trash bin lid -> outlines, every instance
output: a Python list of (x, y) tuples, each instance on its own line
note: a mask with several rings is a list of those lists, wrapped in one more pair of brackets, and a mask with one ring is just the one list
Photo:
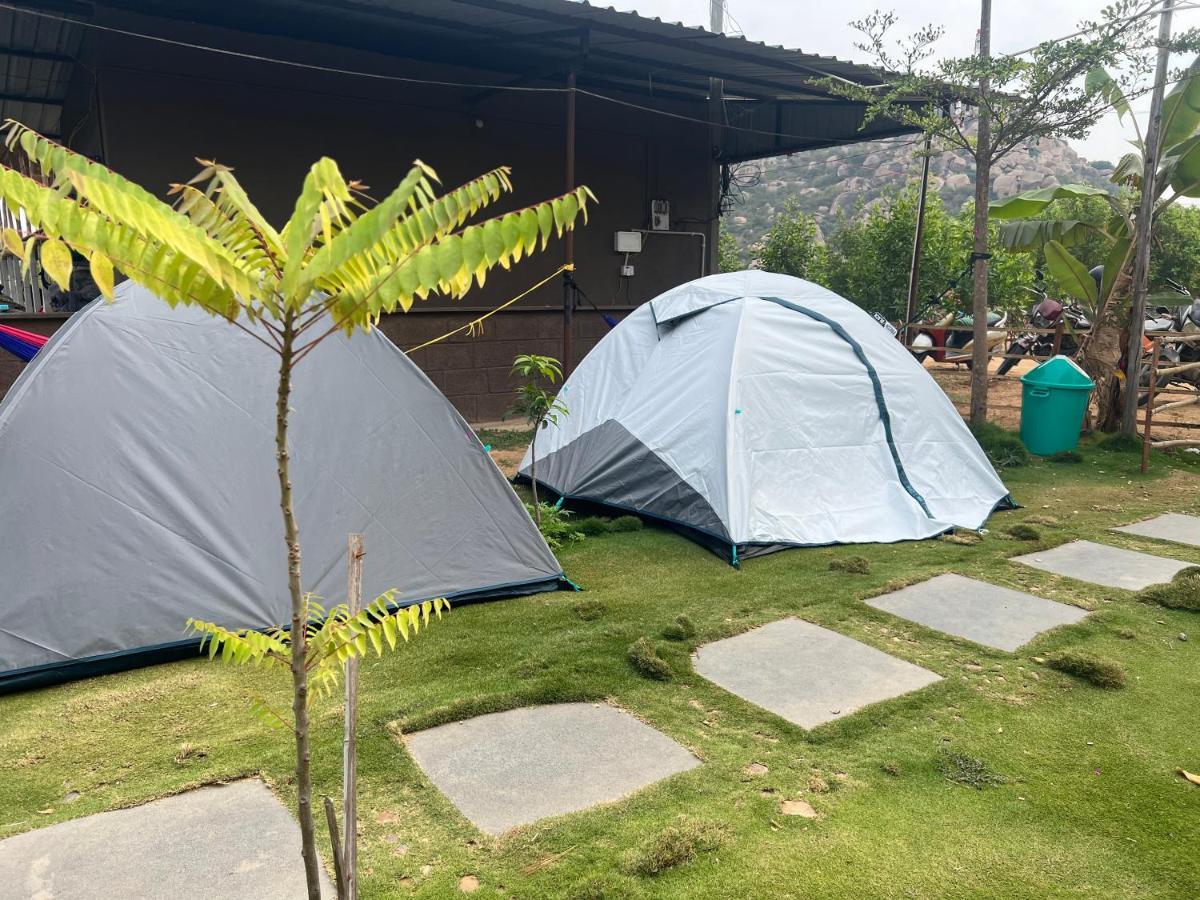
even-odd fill
[(1078, 390), (1091, 390), (1095, 384), (1085, 371), (1071, 359), (1062, 355), (1056, 355), (1020, 378), (1021, 383), (1042, 386)]

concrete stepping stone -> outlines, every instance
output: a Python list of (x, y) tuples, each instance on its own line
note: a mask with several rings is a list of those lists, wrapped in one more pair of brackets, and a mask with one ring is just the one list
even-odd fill
[(1039, 597), (953, 574), (943, 574), (923, 582), (864, 601), (870, 606), (943, 632), (1001, 650), (1013, 651), (1048, 629), (1082, 620), (1088, 614), (1085, 610)]
[(694, 657), (694, 669), (702, 676), (751, 703), (807, 729), (847, 715), (867, 705), (913, 691), (940, 680), (940, 676), (833, 631), (796, 618), (788, 618), (700, 647)]
[[(178, 900), (182, 897), (251, 897), (263, 900), (293, 900), (306, 895), (298, 824), (261, 781), (252, 779), (221, 786), (206, 787), (135, 807), (96, 814), (31, 831), (0, 841), (0, 896), (61, 900), (93, 900), (99, 896), (159, 900)], [(323, 894), (333, 896), (332, 884), (325, 878)]]
[(1113, 529), (1115, 531), (1200, 547), (1200, 517), (1174, 513), (1166, 513), (1153, 518)]
[(1011, 558), (1013, 561), (1056, 574), (1099, 585), (1136, 591), (1154, 584), (1169, 582), (1177, 572), (1190, 566), (1190, 563), (1082, 540), (1077, 540), (1052, 549)]
[(481, 830), (494, 835), (543, 818), (578, 811), (602, 803), (613, 802), (663, 778), (699, 766), (699, 760), (681, 745), (627, 713), (604, 704), (570, 703), (516, 709), (438, 726), (406, 737), (407, 748), (432, 782)]

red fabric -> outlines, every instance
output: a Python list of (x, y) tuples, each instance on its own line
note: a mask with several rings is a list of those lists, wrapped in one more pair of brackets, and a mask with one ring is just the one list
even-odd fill
[(48, 342), (49, 338), (48, 336), (35, 333), (16, 328), (11, 326), (0, 324), (0, 332), (7, 334), (17, 339), (36, 346), (40, 348)]

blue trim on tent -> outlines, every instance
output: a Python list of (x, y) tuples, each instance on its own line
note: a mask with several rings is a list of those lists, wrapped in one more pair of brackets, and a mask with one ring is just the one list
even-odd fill
[[(199, 637), (192, 637), (187, 639), (57, 662), (19, 668), (0, 672), (0, 695), (11, 693), (199, 656)], [(556, 590), (580, 590), (562, 571), (544, 578), (498, 584), (441, 595), (453, 603), (468, 603)], [(397, 609), (407, 607), (434, 597), (427, 597), (394, 604)]]
[(927, 517), (934, 518), (931, 513), (924, 498), (913, 486), (909, 480), (900, 457), (893, 437), (890, 418), (883, 392), (882, 384), (877, 372), (868, 359), (861, 345), (837, 322), (815, 311), (777, 297), (760, 298), (800, 313), (826, 325), (838, 336), (849, 345), (867, 372), (872, 382), (876, 403), (888, 446), (900, 481), (907, 493), (917, 501)]

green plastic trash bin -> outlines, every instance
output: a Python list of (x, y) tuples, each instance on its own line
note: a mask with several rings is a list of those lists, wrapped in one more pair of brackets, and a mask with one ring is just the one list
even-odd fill
[(1089, 399), (1094, 383), (1086, 373), (1069, 358), (1059, 354), (1020, 378), (1023, 385), (1020, 434), (1021, 439), (1030, 452), (1043, 456), (1074, 449), (1077, 445)]

